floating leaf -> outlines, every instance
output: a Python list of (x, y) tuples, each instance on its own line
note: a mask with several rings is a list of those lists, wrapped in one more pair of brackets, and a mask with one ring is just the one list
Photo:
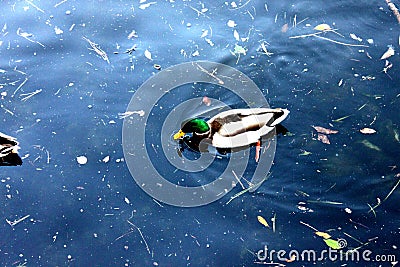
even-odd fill
[(87, 163), (88, 161), (87, 157), (83, 156), (78, 156), (76, 159), (79, 164), (83, 165)]
[(152, 60), (152, 55), (150, 51), (146, 49), (144, 53), (145, 57), (149, 59), (150, 60)]
[(380, 60), (386, 59), (394, 55), (395, 53), (395, 51), (392, 46), (389, 46), (386, 52), (382, 55), (380, 59), (382, 59)]
[(350, 36), (351, 38), (360, 42), (362, 42), (362, 39), (354, 34), (352, 33), (350, 33)]
[(332, 28), (327, 24), (321, 24), (317, 25), (315, 28), (314, 26), (314, 30), (323, 31), (332, 30)]
[(375, 130), (371, 128), (362, 128), (364, 129), (360, 129), (360, 132), (364, 134), (372, 134), (376, 133), (376, 130)]
[(261, 216), (257, 216), (258, 221), (263, 225), (266, 227), (269, 227), (269, 225), (265, 219)]
[(286, 32), (287, 32), (289, 28), (288, 23), (287, 23), (283, 25), (281, 29), (281, 32), (285, 33)]
[(202, 103), (206, 105), (206, 106), (210, 106), (211, 104), (211, 100), (206, 96), (204, 96), (202, 100)]
[(397, 130), (396, 129), (392, 130), (394, 131), (394, 137), (398, 143), (399, 141), (400, 143), (400, 136)]
[(232, 28), (236, 26), (238, 24), (234, 23), (236, 22), (232, 20), (228, 20), (227, 25), (227, 26)]
[(361, 143), (365, 145), (365, 146), (369, 148), (377, 151), (381, 151), (381, 149), (377, 146), (373, 144), (369, 141), (367, 140), (363, 140)]
[(295, 261), (296, 260), (296, 256), (297, 255), (293, 254), (290, 259), (285, 259), (285, 261), (289, 263)]
[(109, 162), (110, 158), (110, 156), (107, 156), (105, 157), (101, 160), (105, 163)]
[(240, 37), (238, 32), (235, 30), (234, 30), (233, 34), (235, 39), (238, 41), (240, 41)]
[(323, 127), (317, 126), (312, 126), (318, 133), (327, 134), (335, 134), (339, 132), (336, 130), (328, 129)]
[(299, 156), (307, 156), (313, 153), (305, 150), (303, 150), (302, 153), (299, 154)]
[(246, 55), (247, 50), (243, 47), (239, 45), (236, 44), (234, 48), (234, 54), (241, 54)]
[(138, 7), (143, 10), (149, 7), (154, 4), (156, 4), (156, 2), (149, 2), (151, 3), (142, 4)]
[(331, 239), (324, 239), (324, 241), (327, 245), (328, 246), (333, 249), (336, 250), (338, 250), (342, 248), (337, 240)]
[(327, 239), (331, 238), (331, 234), (330, 236), (329, 234), (324, 232), (318, 232), (320, 231), (314, 233), (316, 234), (316, 235), (325, 239)]
[(330, 142), (328, 136), (324, 134), (318, 133), (318, 141), (320, 141), (325, 144), (330, 144)]
[(201, 36), (199, 37), (202, 38), (203, 38), (207, 36), (208, 34), (208, 30), (204, 30)]

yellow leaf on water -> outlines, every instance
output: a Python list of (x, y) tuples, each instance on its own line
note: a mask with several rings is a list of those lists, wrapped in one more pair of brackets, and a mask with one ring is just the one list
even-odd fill
[(269, 225), (265, 219), (261, 216), (257, 216), (258, 221), (263, 225), (266, 227), (269, 227)]
[(325, 239), (329, 239), (331, 237), (328, 233), (322, 232), (318, 232), (320, 231), (314, 233), (316, 234), (316, 235), (321, 237)]
[(323, 31), (332, 30), (332, 28), (327, 24), (321, 24), (317, 25), (315, 28), (314, 26), (314, 30)]

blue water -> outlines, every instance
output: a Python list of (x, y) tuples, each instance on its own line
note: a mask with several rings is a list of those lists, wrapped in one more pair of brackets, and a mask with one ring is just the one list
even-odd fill
[[(236, 1), (236, 8), (230, 2), (156, 1), (144, 10), (137, 1), (3, 1), (0, 5), (0, 70), (0, 92), (7, 92), (0, 99), (1, 131), (14, 136), (19, 140), (24, 163), (21, 167), (1, 168), (0, 251), (0, 266), (9, 266), (164, 266), (257, 266), (255, 253), (267, 245), (269, 249), (299, 250), (312, 249), (319, 251), (327, 248), (326, 244), (301, 222), (306, 223), (337, 238), (347, 239), (349, 247), (357, 247), (361, 244), (347, 235), (365, 243), (372, 240), (360, 250), (369, 249), (374, 254), (396, 255), (399, 260), (399, 190), (395, 190), (373, 213), (368, 206), (384, 200), (398, 182), (400, 144), (398, 140), (400, 118), (398, 110), (400, 100), (399, 75), (399, 25), (384, 1)], [(162, 69), (192, 60), (209, 60), (229, 65), (248, 75), (260, 88), (271, 106), (288, 108), (291, 112), (284, 124), (291, 134), (278, 137), (277, 150), (269, 179), (254, 193), (246, 193), (226, 205), (230, 197), (242, 190), (238, 187), (218, 201), (198, 208), (179, 208), (156, 202), (135, 183), (124, 161), (121, 132), (123, 120), (117, 114), (124, 112), (134, 92), (148, 79), (158, 72), (152, 65), (160, 64)], [(341, 42), (369, 46), (365, 47), (346, 46), (313, 37), (289, 39), (293, 36), (314, 33), (313, 27), (325, 22), (344, 36), (330, 32), (321, 36)], [(379, 262), (333, 262), (326, 258), (312, 263), (305, 261), (290, 263), (273, 259), (277, 263), (296, 266), (379, 266)], [(338, 134), (330, 135), (330, 146), (317, 141), (312, 125), (339, 130)], [(395, 48), (395, 55), (388, 59), (394, 66), (384, 74), (385, 61), (379, 60), (390, 44)], [(108, 55), (109, 64), (94, 52), (83, 36), (98, 44)], [(272, 226), (271, 218), (276, 215), (275, 232), (257, 222), (257, 215), (264, 216)], [(227, 20), (234, 20), (237, 25), (234, 29), (248, 41), (236, 41)], [(241, 107), (240, 99), (230, 96), (220, 98), (233, 107)], [(248, 51), (238, 59), (232, 53), (236, 43)], [(187, 95), (180, 95), (162, 100), (173, 106)], [(378, 133), (364, 136), (358, 130), (365, 127), (374, 128)], [(88, 157), (88, 164), (80, 166), (75, 160), (80, 154)], [(263, 55), (260, 44), (267, 41), (271, 56)], [(191, 97), (207, 95), (206, 88), (198, 87)], [(14, 221), (27, 215), (31, 216), (12, 227), (5, 220)], [(213, 47), (200, 36), (208, 29), (207, 37), (214, 43)], [(143, 56), (146, 49), (152, 53), (152, 61)], [(379, 150), (367, 147), (363, 139), (377, 146)], [(152, 143), (159, 144), (155, 133), (149, 137)], [(137, 49), (130, 54), (123, 52), (137, 44)], [(25, 94), (42, 90), (24, 101)], [(351, 39), (350, 32), (361, 38), (361, 42)], [(138, 37), (127, 38), (133, 29)], [(141, 229), (142, 236), (127, 220)], [(154, 126), (163, 119), (153, 117)], [(111, 156), (108, 164), (101, 161), (107, 156)], [(337, 122), (333, 121), (345, 116), (350, 116)], [(311, 152), (308, 156), (301, 155), (304, 151)], [(54, 27), (64, 32), (58, 35)], [(391, 1), (399, 7), (400, 1)], [(381, 266), (392, 266), (387, 262)]]

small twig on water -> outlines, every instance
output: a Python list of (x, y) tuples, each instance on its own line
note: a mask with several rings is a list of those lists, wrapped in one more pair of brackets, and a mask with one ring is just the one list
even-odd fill
[(14, 97), (16, 93), (17, 93), (20, 88), (22, 88), (22, 87), (28, 80), (28, 78), (25, 78), (25, 80), (21, 82), (21, 83), (16, 89), (11, 96), (12, 97)]
[(300, 222), (300, 223), (308, 227), (317, 232), (319, 232), (319, 230), (312, 226), (308, 224), (301, 221)]
[(17, 33), (18, 36), (22, 37), (27, 40), (33, 43), (36, 43), (43, 47), (44, 47), (46, 46), (41, 43), (37, 41), (35, 41), (29, 38), (33, 36), (34, 35), (26, 32), (23, 32), (21, 28), (18, 28), (16, 33)]
[(256, 184), (252, 184), (247, 188), (243, 190), (231, 197), (227, 203), (225, 204), (227, 205), (233, 200), (238, 197), (247, 192), (255, 188), (258, 188), (263, 182), (269, 178), (269, 175), (268, 175), (264, 177), (260, 182)]
[(357, 47), (368, 47), (370, 46), (359, 44), (350, 44), (337, 41), (324, 37), (315, 35), (315, 37), (325, 40), (338, 44), (346, 46)]
[(16, 225), (21, 222), (30, 217), (30, 215), (27, 215), (19, 219), (12, 221), (11, 221), (7, 219), (6, 220), (7, 223), (12, 227)]
[(36, 91), (29, 93), (19, 95), (22, 96), (26, 96), (21, 99), (21, 101), (25, 102), (27, 100), (37, 94), (43, 91), (41, 90), (43, 89), (37, 89), (39, 90), (34, 90)]
[(244, 188), (245, 190), (245, 188), (243, 184), (238, 177), (234, 171), (233, 169), (232, 172), (234, 176), (241, 186), (243, 190)]
[(136, 228), (141, 236), (143, 241), (145, 244), (147, 250), (150, 255), (151, 255), (151, 252), (148, 245), (147, 241), (146, 241), (142, 232), (137, 226), (128, 220), (126, 221), (132, 226)]
[(29, 0), (25, 0), (25, 2), (27, 2), (29, 4), (37, 10), (43, 13), (45, 13), (45, 11), (41, 9), (34, 4), (30, 1)]
[(54, 9), (55, 8), (64, 3), (68, 1), (66, 0), (62, 0), (62, 1), (54, 5)]
[(212, 72), (207, 71), (204, 67), (201, 66), (197, 63), (195, 63), (196, 65), (200, 70), (201, 71), (207, 74), (218, 81), (219, 84), (223, 85), (224, 83), (224, 81), (222, 80), (214, 74), (216, 71), (216, 69)]
[(87, 37), (83, 36), (82, 39), (88, 42), (89, 44), (92, 48), (99, 56), (103, 58), (103, 60), (107, 61), (108, 64), (110, 64), (110, 62), (106, 53), (106, 52), (101, 49), (98, 44), (97, 44), (93, 42), (89, 39)]
[(373, 212), (373, 213), (376, 218), (376, 214), (375, 209), (380, 206), (383, 202), (385, 202), (396, 189), (399, 186), (400, 182), (400, 178), (391, 190), (381, 202), (379, 198), (378, 201), (376, 205), (372, 207), (371, 205), (367, 203), (367, 205), (370, 207), (370, 211), (368, 212)]
[(143, 110), (138, 110), (140, 111), (127, 111), (123, 113), (118, 113), (119, 118), (122, 119), (123, 119), (130, 116), (134, 114), (137, 114), (142, 117), (143, 115), (144, 117), (145, 113)]

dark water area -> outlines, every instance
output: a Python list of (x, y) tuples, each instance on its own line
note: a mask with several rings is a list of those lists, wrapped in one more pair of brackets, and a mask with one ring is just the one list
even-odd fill
[[(399, 258), (399, 178), (400, 132), (399, 23), (384, 1), (208, 1), (67, 1), (1, 1), (0, 6), (0, 131), (18, 138), (24, 163), (18, 167), (1, 167), (0, 172), (0, 266), (264, 266), (352, 266), (393, 266)], [(148, 195), (135, 183), (124, 159), (122, 144), (123, 121), (118, 114), (125, 112), (133, 95), (144, 82), (159, 73), (153, 64), (159, 64), (163, 70), (178, 64), (197, 60), (206, 60), (228, 65), (244, 73), (259, 87), (270, 106), (290, 109), (290, 115), (283, 123), (289, 134), (277, 136), (277, 149), (269, 178), (253, 193), (248, 192), (226, 204), (232, 196), (242, 190), (239, 186), (217, 201), (201, 207), (181, 208), (158, 202)], [(234, 108), (246, 107), (240, 98), (214, 85), (190, 84), (165, 95), (152, 109), (146, 130), (146, 146), (157, 169), (170, 181), (190, 186), (204, 184), (220, 174), (229, 155), (203, 172), (195, 174), (182, 174), (169, 165), (162, 153), (159, 132), (169, 112), (186, 99), (206, 96), (213, 97)], [(269, 251), (277, 250), (292, 251), (314, 250), (318, 253), (330, 247), (306, 224), (331, 235), (334, 240), (345, 239), (348, 246), (341, 251), (360, 247), (357, 251), (371, 250), (371, 262), (331, 260), (327, 255), (318, 260), (289, 262), (285, 259), (269, 258), (262, 263), (255, 253), (267, 246)], [(328, 135), (330, 145), (320, 142), (312, 125), (339, 131)], [(313, 27), (324, 23), (336, 30), (317, 35), (330, 40), (315, 37), (289, 38), (316, 33)], [(249, 180), (256, 166), (253, 147), (245, 177)], [(87, 38), (107, 54), (108, 62), (92, 49)], [(385, 60), (379, 60), (391, 45), (395, 54)], [(191, 117), (203, 106), (199, 104), (182, 116)], [(271, 227), (265, 227), (257, 221), (257, 216), (263, 216)], [(376, 130), (375, 134), (362, 134), (359, 130), (366, 127)], [(87, 164), (79, 165), (76, 158), (83, 155), (88, 159)], [(386, 256), (387, 261), (377, 262), (375, 255)], [(235, 53), (235, 46), (246, 49), (245, 53)], [(30, 215), (13, 226), (9, 223)], [(124, 51), (136, 46), (130, 55)], [(400, 1), (391, 0), (399, 8)]]

